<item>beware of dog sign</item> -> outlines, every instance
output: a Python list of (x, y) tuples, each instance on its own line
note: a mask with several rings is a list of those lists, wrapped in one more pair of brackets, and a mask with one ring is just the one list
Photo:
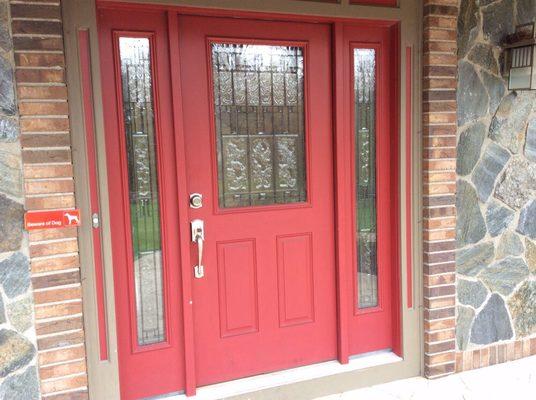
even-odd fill
[(77, 208), (73, 210), (65, 210), (43, 211), (29, 211), (25, 214), (24, 221), (26, 230), (47, 229), (73, 227), (80, 226), (80, 212)]

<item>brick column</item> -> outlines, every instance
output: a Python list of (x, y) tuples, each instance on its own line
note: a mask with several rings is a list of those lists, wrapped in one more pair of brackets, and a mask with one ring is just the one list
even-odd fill
[[(18, 101), (20, 115), (22, 155), (24, 171), (25, 205), (27, 210), (44, 210), (75, 207), (73, 174), (71, 155), (64, 53), (60, 0), (11, 0), (12, 27), (14, 44)], [(87, 383), (77, 236), (77, 229), (53, 229), (31, 232), (29, 236), (32, 281), (34, 290), (38, 359), (42, 395), (44, 400), (87, 399)]]
[(456, 122), (457, 50), (457, 32), (458, 0), (424, 0), (424, 22), (423, 38), (424, 42), (423, 101), (423, 174), (424, 264), (424, 328), (425, 376), (432, 378), (455, 372), (455, 329), (456, 277), (455, 273), (456, 183), (456, 138), (457, 126)]

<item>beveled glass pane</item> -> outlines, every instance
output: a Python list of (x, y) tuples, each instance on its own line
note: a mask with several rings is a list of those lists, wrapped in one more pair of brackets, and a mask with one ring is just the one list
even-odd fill
[(354, 49), (354, 67), (355, 135), (356, 210), (357, 219), (356, 224), (357, 251), (358, 257), (357, 263), (358, 275), (357, 289), (358, 297), (357, 302), (360, 309), (378, 306), (377, 236), (376, 177), (376, 73), (375, 49)]
[(125, 136), (128, 169), (131, 228), (133, 251), (137, 325), (137, 340), (139, 345), (153, 344), (165, 340), (165, 330), (163, 294), (160, 219), (153, 100), (150, 41), (146, 38), (136, 38), (120, 37), (119, 42)]
[(306, 202), (306, 194), (304, 111), (304, 66), (303, 51), (301, 47), (212, 43), (212, 63), (218, 170), (219, 206), (224, 208)]

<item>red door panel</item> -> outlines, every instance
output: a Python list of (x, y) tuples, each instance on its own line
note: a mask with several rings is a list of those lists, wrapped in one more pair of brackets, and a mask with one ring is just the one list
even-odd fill
[(352, 279), (346, 288), (352, 295), (349, 307), (349, 351), (350, 355), (391, 348), (395, 352), (400, 352), (399, 301), (400, 292), (398, 274), (399, 263), (398, 232), (399, 209), (398, 202), (398, 117), (398, 46), (398, 27), (364, 27), (347, 24), (344, 28), (344, 81), (349, 82), (346, 98), (346, 113), (350, 116), (347, 127), (352, 148), (352, 158), (350, 162), (352, 177), (353, 248)]
[(314, 288), (312, 256), (312, 234), (300, 234), (298, 235), (277, 236), (277, 252), (278, 286), (279, 291), (278, 296), (280, 326), (290, 326), (314, 321)]
[(218, 286), (220, 330), (222, 337), (227, 337), (256, 332), (258, 331), (259, 323), (258, 297), (256, 244), (256, 240), (239, 240), (241, 241), (217, 243), (217, 259), (216, 263), (218, 270)]
[[(202, 193), (204, 206), (190, 211), (191, 219), (203, 219), (205, 226), (204, 263), (205, 277), (193, 280), (197, 381), (202, 385), (336, 358), (336, 322), (333, 212), (333, 171), (332, 167), (330, 33), (329, 27), (323, 25), (179, 16), (179, 31), (184, 121), (186, 141), (188, 185), (190, 193)], [(296, 82), (290, 74), (296, 72), (296, 65), (282, 65), (290, 71), (284, 78), (276, 67), (270, 72), (258, 72), (259, 65), (280, 56), (275, 52), (303, 52), (303, 92), (305, 139), (304, 149), (305, 197), (298, 201), (292, 192), (254, 193), (257, 205), (243, 204), (243, 195), (218, 193), (234, 186), (226, 182), (218, 184), (218, 158), (232, 157), (229, 152), (246, 136), (251, 151), (265, 151), (271, 142), (281, 150), (299, 122), (292, 119), (298, 106), (278, 106), (276, 87), (279, 78), (286, 91), (286, 102), (294, 104)], [(232, 72), (213, 73), (216, 63), (224, 64), (226, 68), (239, 68), (241, 61), (234, 58), (230, 62), (227, 53), (239, 49), (257, 61), (243, 74)], [(226, 99), (222, 81), (226, 76), (247, 81), (244, 91), (234, 83), (232, 99)], [(276, 160), (267, 172), (249, 179), (256, 184), (277, 170), (285, 172), (286, 164)], [(232, 162), (226, 165), (225, 174), (232, 168), (240, 169), (240, 152)], [(248, 167), (252, 177), (259, 164), (250, 156)], [(238, 122), (225, 122), (226, 115), (236, 109)], [(234, 130), (218, 142), (218, 135), (229, 126)], [(192, 261), (197, 259), (197, 248), (192, 244)], [(234, 107), (241, 101), (247, 101), (247, 106)], [(241, 125), (239, 112), (246, 114)], [(287, 193), (294, 201), (285, 203)], [(269, 157), (283, 157), (274, 151)], [(261, 119), (263, 132), (257, 131)], [(274, 90), (264, 99), (262, 94)], [(260, 96), (260, 100), (252, 100), (252, 96)], [(279, 132), (278, 124), (286, 126)]]
[[(99, 10), (100, 48), (107, 163), (112, 241), (121, 399), (137, 399), (181, 390), (184, 386), (184, 369), (182, 315), (180, 304), (180, 278), (177, 224), (168, 221), (177, 221), (175, 166), (167, 37), (165, 13), (141, 13)], [(122, 47), (122, 40), (142, 41), (137, 54), (131, 54), (127, 43)], [(153, 108), (154, 120), (147, 120), (147, 107)], [(163, 300), (151, 302), (155, 296)], [(155, 324), (155, 318), (161, 318), (161, 322)]]

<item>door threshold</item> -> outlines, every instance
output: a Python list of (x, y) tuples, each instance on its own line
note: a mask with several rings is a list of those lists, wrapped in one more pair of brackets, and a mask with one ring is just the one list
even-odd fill
[(206, 386), (198, 388), (196, 396), (188, 397), (183, 394), (172, 394), (151, 398), (161, 400), (216, 400), (272, 388), (314, 379), (372, 367), (401, 362), (403, 359), (390, 350), (382, 350), (349, 357), (351, 358), (348, 364), (341, 364), (335, 360), (279, 371), (264, 374)]

